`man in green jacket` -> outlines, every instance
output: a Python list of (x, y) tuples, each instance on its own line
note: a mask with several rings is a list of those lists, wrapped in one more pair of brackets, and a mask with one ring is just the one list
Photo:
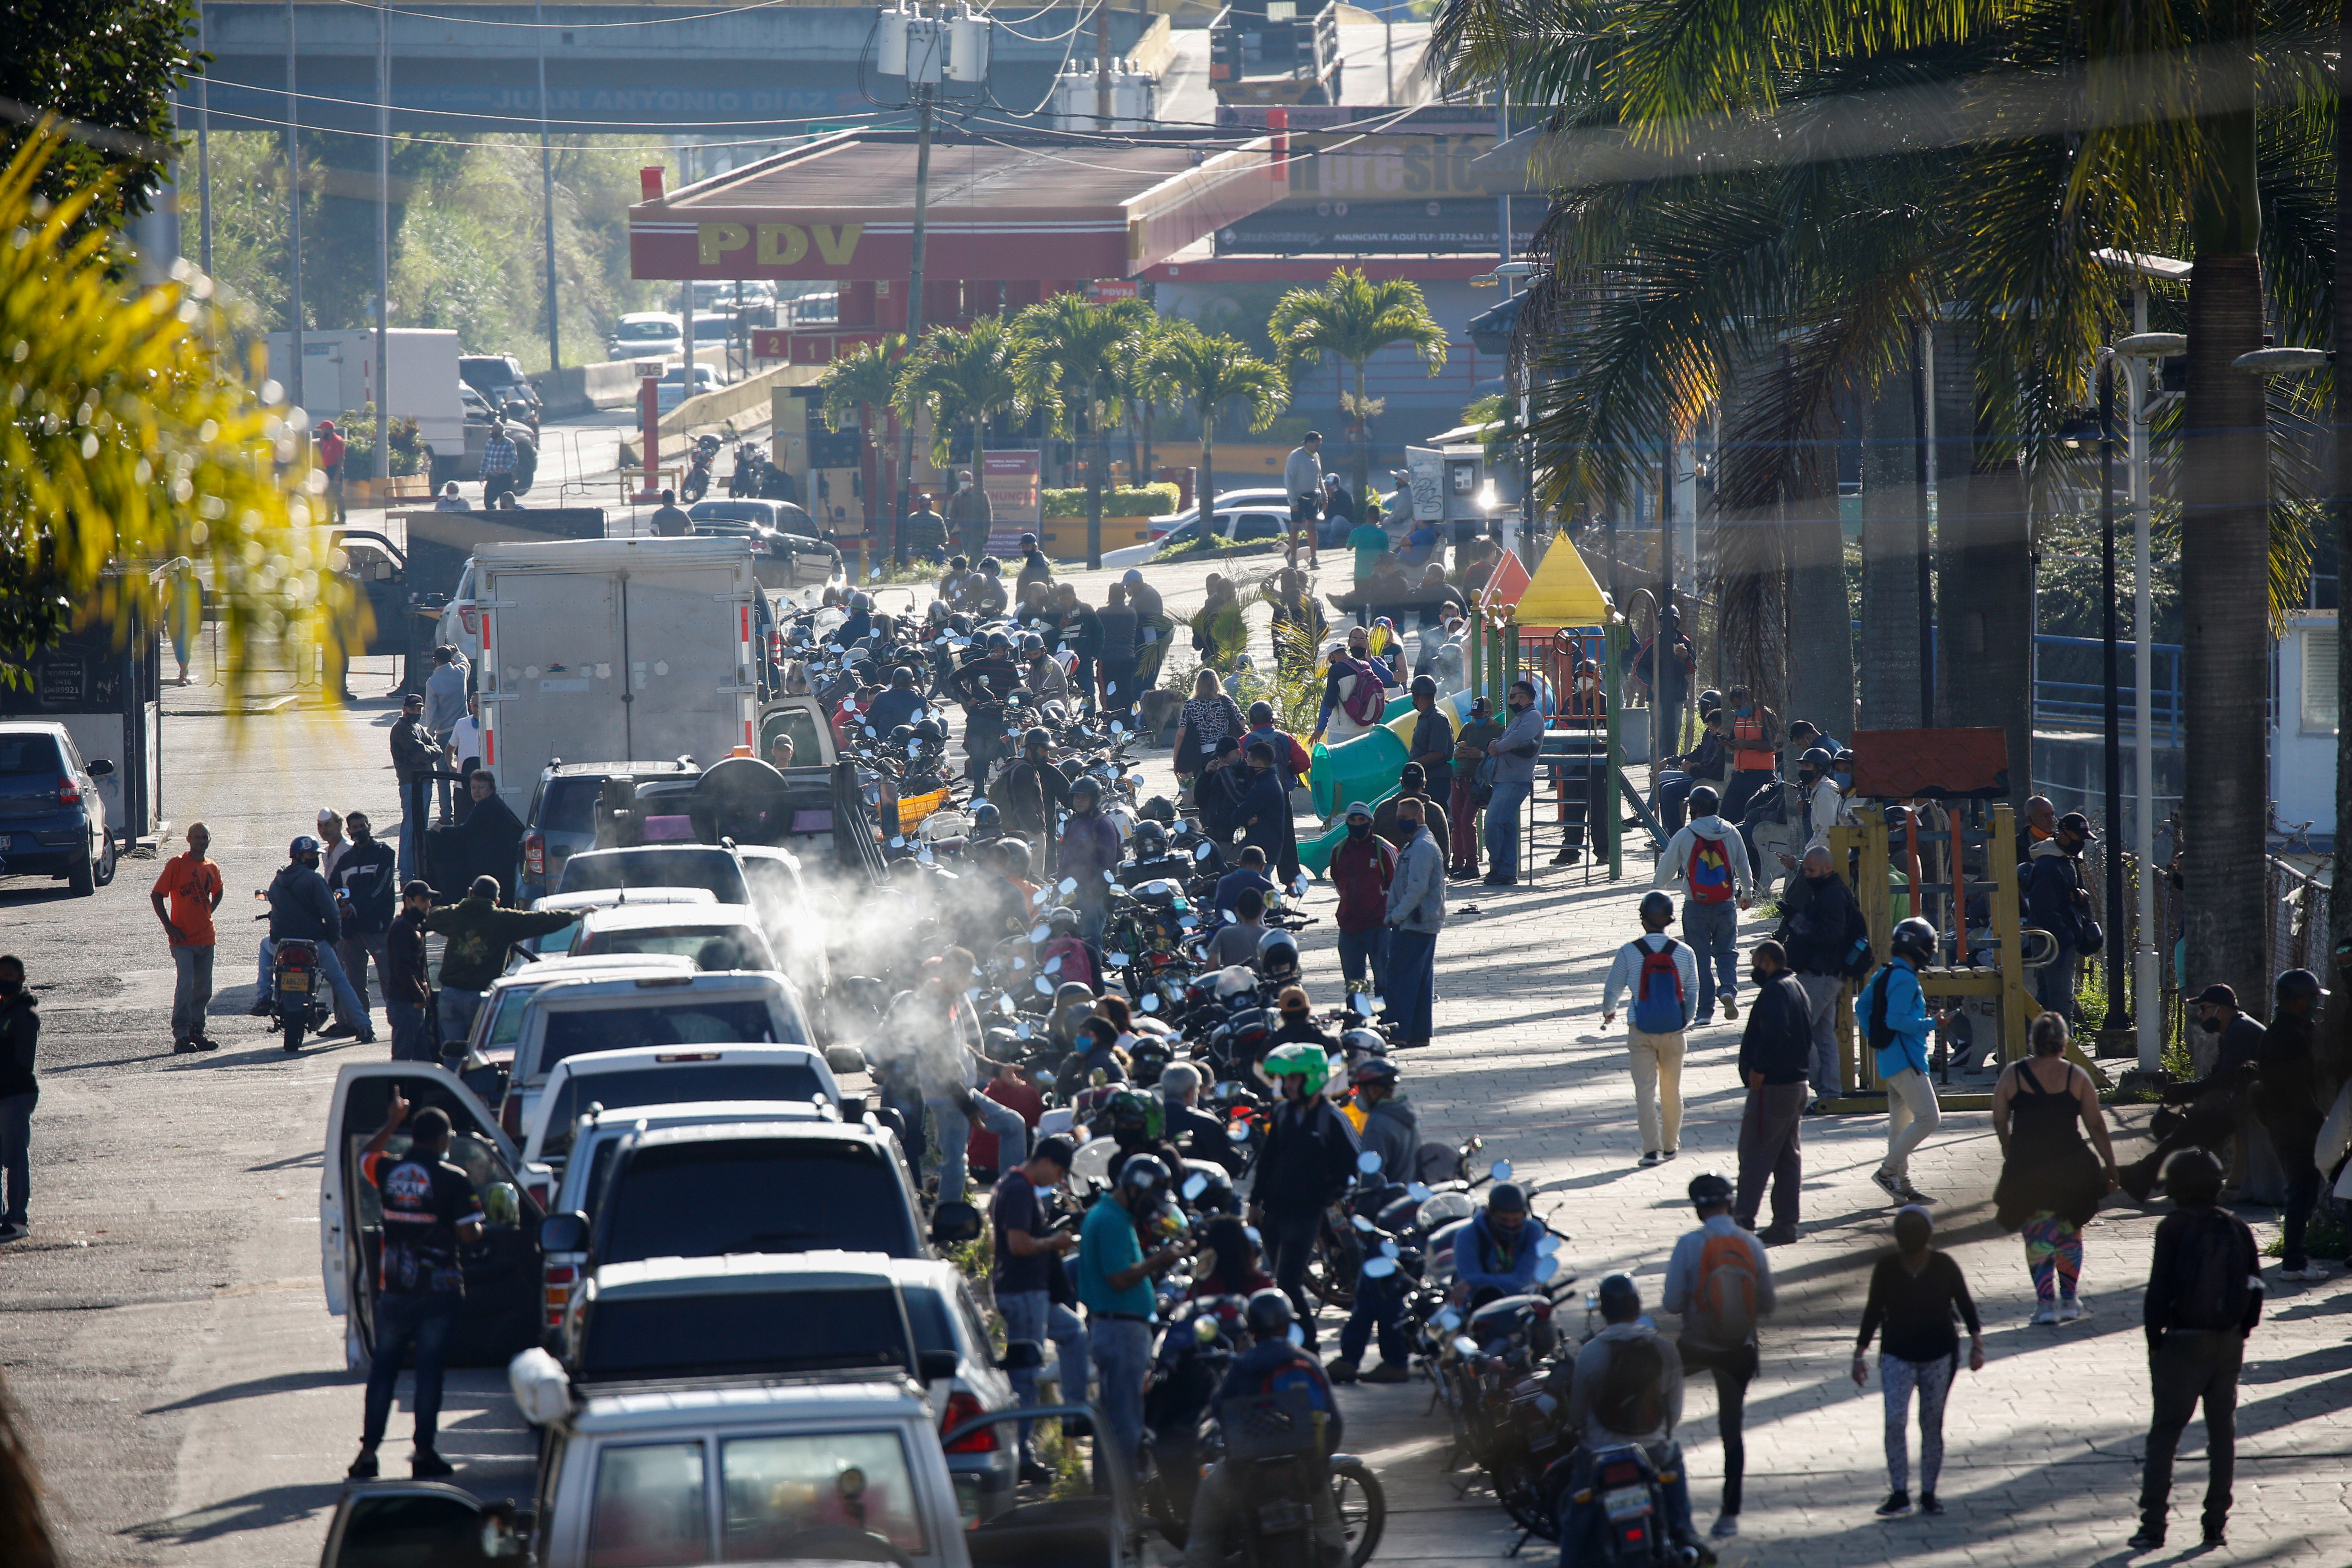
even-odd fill
[(466, 1039), (482, 995), (503, 970), (509, 948), (516, 942), (560, 930), (580, 919), (577, 911), (530, 911), (502, 909), (497, 904), (500, 888), (495, 877), (476, 876), (467, 897), (454, 904), (435, 908), (422, 923), (425, 931), (442, 934), (446, 939), (439, 975), (441, 986), (437, 1006), (442, 1041), (453, 1045)]

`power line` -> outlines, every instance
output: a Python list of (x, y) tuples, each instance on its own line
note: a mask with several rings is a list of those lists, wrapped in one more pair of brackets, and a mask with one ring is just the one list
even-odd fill
[(527, 30), (595, 30), (668, 26), (678, 22), (721, 17), (771, 9), (797, 7), (803, 0), (761, 0), (754, 4), (706, 12), (668, 15), (648, 19), (590, 23), (581, 22), (551, 23), (504, 21), (475, 16), (450, 16), (398, 6), (370, 4), (367, 0), (336, 0), (337, 4), (367, 11), (416, 17), (447, 24)]
[[(688, 131), (703, 126), (735, 127), (837, 123), (845, 118), (843, 112), (801, 117), (757, 117), (731, 120), (656, 121), (627, 123)], [(523, 117), (394, 105), (394, 110), (403, 114), (480, 121), (536, 130), (542, 122), (537, 115)], [(373, 110), (378, 107), (375, 101), (299, 92), (289, 95), (303, 101)], [(283, 89), (218, 78), (208, 78), (213, 87), (238, 89), (279, 99), (289, 96)], [(548, 125), (572, 125), (599, 130), (621, 130), (624, 122), (598, 120), (574, 120), (550, 118), (543, 122)]]
[[(310, 132), (373, 142), (401, 142), (465, 147), (481, 147), (536, 151), (520, 144), (423, 133), (383, 134), (314, 125), (306, 127)], [(236, 121), (278, 132), (286, 126), (283, 117), (257, 116), (214, 107), (208, 111), (213, 118)], [(785, 135), (698, 142), (695, 145), (719, 148), (770, 145), (791, 138)], [(599, 144), (566, 143), (564, 151), (649, 151), (641, 142)], [(866, 129), (890, 129), (904, 122), (883, 121)], [(601, 128), (618, 132), (629, 130), (625, 124), (612, 123)], [(647, 132), (646, 140), (661, 141), (657, 132)]]

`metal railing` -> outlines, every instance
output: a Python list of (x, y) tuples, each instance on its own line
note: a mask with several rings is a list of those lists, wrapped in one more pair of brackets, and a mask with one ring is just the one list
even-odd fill
[[(2098, 657), (2105, 645), (2101, 639), (2043, 634), (2035, 636), (2038, 655), (2033, 689), (2033, 716), (2037, 723), (2048, 720), (2071, 728), (2097, 730), (2104, 728), (2105, 697), (2103, 681), (2096, 677)], [(2183, 654), (2181, 645), (2152, 644), (2151, 716), (2155, 737), (2175, 746), (2181, 744), (2184, 715)], [(2119, 647), (2120, 724), (2125, 734), (2136, 733), (2136, 648), (2126, 642)], [(2054, 661), (2065, 674), (2090, 672), (2094, 678), (2079, 680), (2062, 679), (2046, 672)], [(2052, 660), (2049, 654), (2062, 650), (2060, 658)]]

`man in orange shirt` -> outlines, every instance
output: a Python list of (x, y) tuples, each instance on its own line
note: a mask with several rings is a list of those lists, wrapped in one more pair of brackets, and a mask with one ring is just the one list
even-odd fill
[(177, 974), (172, 1022), (175, 1052), (214, 1050), (218, 1045), (205, 1034), (206, 1009), (212, 995), (215, 935), (213, 915), (224, 895), (225, 886), (219, 868), (206, 858), (210, 834), (203, 823), (192, 823), (185, 831), (187, 852), (168, 861), (151, 892), (151, 901), (165, 930)]

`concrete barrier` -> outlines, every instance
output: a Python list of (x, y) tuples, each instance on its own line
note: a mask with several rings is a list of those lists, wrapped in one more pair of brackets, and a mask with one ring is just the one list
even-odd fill
[(772, 393), (790, 387), (813, 384), (822, 376), (824, 366), (784, 364), (686, 400), (660, 418), (659, 427), (667, 450), (667, 438), (699, 427), (720, 424), (756, 410), (763, 422), (770, 410)]

